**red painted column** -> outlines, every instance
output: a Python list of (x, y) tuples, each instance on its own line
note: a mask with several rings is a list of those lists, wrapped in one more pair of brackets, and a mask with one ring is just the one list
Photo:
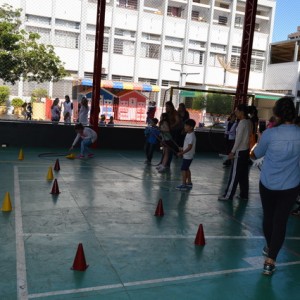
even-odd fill
[(98, 133), (98, 125), (100, 108), (99, 107), (100, 94), (101, 84), (102, 60), (103, 47), (104, 31), (105, 12), (106, 4), (106, 0), (98, 0), (97, 7), (96, 33), (95, 44), (94, 64), (93, 81), (92, 96), (91, 109), (90, 118), (90, 122), (94, 130)]
[(245, 17), (242, 42), (240, 60), (240, 64), (238, 78), (236, 93), (236, 97), (234, 105), (236, 107), (237, 105), (242, 103), (247, 104), (247, 98), (249, 78), (250, 69), (251, 63), (251, 59), (253, 40), (255, 26), (255, 22), (257, 9), (257, 0), (247, 0), (246, 4), (245, 13)]

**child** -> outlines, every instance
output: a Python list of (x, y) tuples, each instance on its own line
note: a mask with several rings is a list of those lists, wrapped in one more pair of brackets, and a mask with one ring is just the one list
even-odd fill
[(162, 113), (161, 118), (159, 125), (159, 126), (163, 149), (163, 155), (161, 164), (157, 167), (158, 172), (160, 173), (164, 172), (167, 166), (171, 149), (172, 143), (172, 137), (170, 131), (170, 125), (168, 115), (167, 113)]
[(77, 135), (70, 149), (70, 151), (71, 151), (79, 140), (80, 138), (81, 140), (81, 146), (80, 155), (77, 157), (80, 158), (80, 159), (85, 157), (85, 153), (88, 153), (88, 157), (90, 158), (94, 156), (94, 154), (90, 153), (88, 147), (89, 146), (97, 140), (97, 134), (95, 131), (88, 127), (84, 127), (81, 123), (75, 125), (75, 130), (77, 134)]
[(71, 124), (71, 117), (70, 112), (66, 112), (64, 115), (64, 123), (67, 124)]
[(30, 102), (29, 102), (26, 109), (26, 120), (31, 120), (32, 114), (32, 107)]
[(70, 100), (70, 98), (67, 94), (65, 97), (65, 101), (63, 102), (64, 112), (63, 111), (64, 118), (64, 122), (65, 124), (69, 124), (71, 123), (71, 119), (73, 107), (73, 103)]
[(54, 124), (55, 123), (59, 122), (60, 118), (61, 109), (59, 105), (59, 98), (55, 98), (51, 107), (51, 120)]
[(155, 147), (158, 141), (158, 137), (160, 133), (160, 132), (157, 125), (158, 124), (158, 120), (157, 118), (153, 118), (149, 124), (151, 126), (147, 126), (145, 130), (146, 141), (145, 146), (146, 157), (147, 159), (144, 164), (151, 165), (151, 163)]
[(111, 116), (109, 122), (107, 124), (108, 127), (114, 127), (114, 120), (113, 116)]
[(190, 168), (189, 168), (192, 162), (195, 152), (196, 144), (196, 137), (194, 132), (194, 128), (196, 124), (196, 123), (193, 119), (189, 119), (185, 121), (184, 129), (186, 133), (187, 133), (185, 137), (183, 149), (182, 147), (181, 150), (177, 155), (179, 156), (183, 156), (182, 167), (181, 165), (182, 180), (182, 184), (176, 187), (176, 189), (180, 190), (184, 190), (191, 189), (193, 186), (191, 179), (191, 173)]
[(100, 118), (99, 126), (102, 127), (104, 127), (106, 124), (105, 120), (105, 118), (106, 120), (105, 115), (102, 114)]

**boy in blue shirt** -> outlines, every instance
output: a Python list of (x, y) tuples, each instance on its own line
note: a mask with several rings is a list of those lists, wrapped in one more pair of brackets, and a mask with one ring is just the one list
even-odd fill
[(151, 163), (153, 155), (156, 145), (158, 141), (158, 137), (160, 133), (160, 132), (157, 125), (158, 124), (158, 120), (157, 118), (153, 118), (149, 123), (150, 126), (147, 126), (145, 130), (146, 141), (145, 146), (146, 159), (145, 164), (151, 165)]

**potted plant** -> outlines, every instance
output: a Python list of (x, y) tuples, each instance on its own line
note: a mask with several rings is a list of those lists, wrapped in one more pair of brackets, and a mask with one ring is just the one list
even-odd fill
[(42, 101), (42, 99), (47, 97), (48, 95), (48, 93), (46, 89), (41, 88), (37, 88), (32, 91), (31, 96), (32, 107), (33, 113), (32, 118), (36, 120), (44, 120), (45, 118), (45, 113), (46, 111), (45, 106), (45, 102)]
[(7, 110), (7, 106), (6, 104), (9, 99), (10, 90), (8, 86), (0, 86), (0, 114), (6, 114)]
[(11, 104), (14, 108), (14, 114), (19, 116), (22, 115), (23, 107), (21, 106), (23, 106), (25, 102), (20, 98), (13, 98), (11, 102)]

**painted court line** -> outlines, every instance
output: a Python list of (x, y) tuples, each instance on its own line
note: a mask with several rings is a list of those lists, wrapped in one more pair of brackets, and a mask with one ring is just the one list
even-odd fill
[[(157, 284), (180, 281), (198, 279), (206, 277), (224, 275), (238, 273), (253, 271), (262, 269), (262, 266), (257, 266), (253, 267), (235, 269), (218, 271), (201, 273), (181, 276), (163, 278), (150, 280), (130, 282), (122, 284), (116, 284), (99, 286), (79, 289), (74, 289), (58, 291), (42, 293), (30, 294), (29, 299), (54, 296), (60, 295), (75, 294), (86, 292), (90, 292), (104, 290), (123, 288), (126, 287), (141, 286)], [(280, 263), (276, 266), (283, 266), (300, 265), (300, 261), (294, 261), (296, 262)]]
[(16, 241), (16, 259), (17, 281), (17, 292), (19, 300), (24, 300), (28, 299), (28, 289), (27, 285), (26, 266), (25, 251), (23, 235), (23, 228), (22, 217), (21, 204), (20, 191), (19, 178), (18, 167), (14, 165), (14, 193), (15, 203), (14, 201), (15, 207), (15, 219)]

